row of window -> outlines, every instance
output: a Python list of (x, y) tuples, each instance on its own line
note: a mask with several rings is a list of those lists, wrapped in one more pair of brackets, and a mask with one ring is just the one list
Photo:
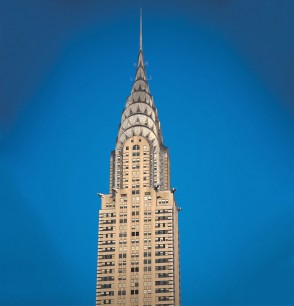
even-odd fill
[[(173, 252), (171, 251), (156, 251), (155, 254), (155, 256), (162, 256), (173, 255)], [(99, 258), (102, 259), (112, 259), (114, 255), (99, 255)], [(113, 249), (109, 250), (101, 249), (103, 250), (99, 250), (99, 252), (112, 252), (116, 251)], [(151, 252), (144, 252), (144, 257), (151, 257)], [(140, 248), (136, 247), (132, 247), (132, 250), (137, 250)], [(122, 258), (124, 257), (119, 257)], [(150, 247), (151, 249), (151, 246)]]
[(112, 231), (116, 228), (114, 227), (100, 227), (99, 225), (99, 231)]
[(101, 287), (99, 288), (103, 289), (107, 289), (112, 287), (112, 284), (103, 284), (99, 286)]
[[(173, 300), (174, 297), (172, 296), (158, 296), (160, 297), (156, 297), (156, 301), (164, 301)], [(98, 296), (114, 296), (114, 291), (105, 291), (100, 293), (99, 292)], [(171, 292), (170, 289), (166, 288), (162, 288), (154, 290), (157, 293), (166, 293)], [(126, 290), (118, 290), (118, 296), (125, 296), (126, 294)], [(139, 294), (139, 290), (137, 289), (133, 289), (130, 291), (131, 295), (134, 295)], [(144, 294), (151, 294), (151, 289), (145, 289), (144, 292)], [(156, 282), (159, 283), (163, 283), (161, 282)]]
[[(172, 270), (172, 266), (155, 266), (155, 270), (157, 271)], [(99, 272), (104, 273), (112, 273), (115, 271), (112, 269), (101, 269), (103, 270), (98, 270)], [(144, 259), (144, 265), (151, 264), (151, 259)], [(109, 264), (103, 265), (107, 267), (110, 266), (114, 266), (114, 262), (111, 262), (111, 264), (107, 263)], [(120, 261), (119, 266), (126, 266), (126, 262), (121, 262)], [(139, 261), (132, 261), (131, 264), (138, 265), (139, 263)], [(120, 254), (120, 258), (126, 258), (126, 256), (122, 256), (127, 254)], [(139, 270), (131, 270), (131, 272), (139, 272)], [(158, 260), (155, 262), (158, 263)], [(161, 277), (163, 276), (159, 276), (157, 277)], [(102, 265), (101, 267), (103, 267)]]
[(99, 248), (99, 252), (114, 252), (115, 250), (115, 248)]
[(107, 262), (99, 262), (98, 265), (100, 267), (109, 266), (113, 266), (116, 264), (113, 262), (105, 261)]
[(159, 230), (154, 232), (156, 233), (154, 234), (159, 235), (164, 234), (168, 234), (171, 232), (168, 230)]
[[(99, 245), (99, 250), (102, 252), (108, 252), (115, 251), (115, 249), (111, 247), (109, 248), (105, 247), (101, 248), (101, 246), (108, 245), (112, 245), (116, 243), (113, 241), (107, 241), (105, 242), (101, 242)], [(169, 248), (172, 246), (169, 244), (156, 244), (155, 247), (155, 249), (165, 248)], [(131, 242), (133, 244), (137, 244), (139, 243), (139, 239), (132, 239)], [(119, 243), (120, 245), (127, 244), (127, 240), (120, 240)], [(151, 239), (144, 239), (144, 243), (151, 243)], [(138, 233), (140, 232), (132, 232), (138, 236), (139, 236)], [(147, 247), (145, 244), (144, 249), (147, 248)], [(149, 247), (148, 248), (151, 248), (151, 246), (147, 246)], [(136, 235), (131, 235), (134, 236)]]
[[(103, 299), (102, 304), (114, 304), (114, 300), (104, 300)], [(99, 305), (99, 304), (98, 303), (98, 305)], [(100, 305), (101, 305), (101, 304), (100, 303)]]
[(155, 214), (163, 214), (170, 213), (171, 215), (172, 211), (171, 209), (159, 209), (161, 210), (157, 210), (156, 209)]
[(98, 276), (98, 281), (114, 281), (114, 277), (112, 276), (104, 276), (106, 277), (101, 277), (99, 278)]
[(104, 240), (100, 241), (99, 245), (101, 246), (102, 245), (111, 245), (115, 244), (115, 241), (113, 240), (102, 241)]
[(105, 234), (101, 236), (104, 236), (99, 238), (115, 238), (115, 234), (111, 233), (112, 234)]
[(117, 215), (114, 213), (102, 213), (104, 214), (100, 214), (100, 217), (103, 217), (101, 216), (105, 217), (114, 217)]
[[(155, 226), (155, 228), (166, 227), (172, 227), (172, 223), (156, 223)], [(99, 229), (101, 231), (112, 231), (113, 229), (113, 227), (104, 227), (100, 226)], [(119, 219), (119, 223), (121, 224), (123, 223), (127, 223), (127, 219), (125, 218), (123, 219)], [(106, 222), (99, 225), (110, 224), (116, 224), (115, 220), (110, 221), (112, 222)], [(132, 218), (132, 222), (139, 222), (139, 218), (138, 217), (136, 218)], [(150, 222), (151, 220), (151, 218), (144, 218), (144, 222)], [(139, 215), (139, 212), (137, 212), (135, 217)]]
[(101, 292), (101, 293), (97, 295), (99, 296), (114, 296), (114, 291), (106, 291), (105, 292)]
[(115, 224), (116, 222), (116, 220), (114, 219), (110, 219), (112, 220), (100, 220), (100, 224), (102, 225), (103, 224)]
[[(155, 218), (156, 221), (165, 221), (172, 220), (172, 217), (170, 216), (160, 216)], [(115, 224), (116, 222), (115, 218), (110, 220), (102, 220), (100, 221), (100, 225), (109, 224)], [(139, 216), (139, 211), (132, 211), (132, 216)], [(127, 217), (127, 212), (121, 212), (120, 215), (120, 217)], [(139, 205), (134, 205), (133, 204), (132, 209), (139, 209)], [(145, 211), (144, 216), (149, 215), (151, 216), (151, 212), (146, 213)], [(163, 223), (156, 223), (159, 224), (168, 224), (165, 222)], [(146, 203), (143, 204), (146, 205)]]

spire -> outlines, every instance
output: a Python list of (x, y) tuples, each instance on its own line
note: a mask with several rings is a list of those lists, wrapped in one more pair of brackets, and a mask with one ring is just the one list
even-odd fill
[(140, 9), (140, 50), (142, 51), (143, 50), (142, 43), (142, 6)]
[(146, 73), (144, 65), (143, 47), (143, 43), (142, 42), (143, 38), (142, 31), (142, 6), (140, 9), (140, 31), (139, 42), (140, 40), (139, 47), (139, 53), (138, 58), (137, 69), (135, 79), (135, 81), (141, 78), (142, 79), (147, 80), (146, 75)]

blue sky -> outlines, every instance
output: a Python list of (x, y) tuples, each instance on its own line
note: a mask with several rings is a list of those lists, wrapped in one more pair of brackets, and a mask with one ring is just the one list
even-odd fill
[[(294, 42), (294, 5), (292, 1), (218, 0), (172, 1), (150, 1), (143, 3), (143, 46), (151, 90), (159, 112), (165, 145), (169, 147), (171, 158), (172, 185), (177, 187), (177, 202), (183, 209), (180, 216), (182, 305), (294, 305), (294, 259), (294, 97), (293, 84)], [(97, 1), (61, 0), (41, 1), (1, 0), (0, 5), (0, 244), (0, 305), (94, 305), (97, 244), (97, 212), (101, 204), (95, 192), (107, 192), (109, 177), (109, 155), (114, 146), (120, 117), (131, 88), (139, 46), (139, 1)]]

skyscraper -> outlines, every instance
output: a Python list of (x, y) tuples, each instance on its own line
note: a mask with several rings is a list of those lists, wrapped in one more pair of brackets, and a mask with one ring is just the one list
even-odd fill
[(142, 12), (140, 18), (140, 43), (137, 68), (135, 78), (130, 95), (127, 99), (125, 108), (123, 112), (116, 142), (115, 150), (111, 152), (110, 165), (110, 194), (99, 194), (102, 200), (102, 205), (99, 215), (98, 254), (96, 298), (96, 305), (114, 304), (120, 306), (158, 306), (167, 305), (180, 306), (179, 238), (178, 231), (178, 209), (174, 195), (175, 189), (170, 189), (170, 165), (168, 148), (164, 146), (158, 114), (147, 81), (143, 55), (142, 38)]

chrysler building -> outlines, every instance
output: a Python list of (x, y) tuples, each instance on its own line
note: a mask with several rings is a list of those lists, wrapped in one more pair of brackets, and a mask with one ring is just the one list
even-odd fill
[(110, 187), (109, 194), (98, 194), (102, 201), (99, 217), (96, 305), (102, 305), (111, 304), (121, 306), (180, 306), (179, 236), (178, 231), (178, 213), (180, 209), (176, 204), (175, 195), (175, 189), (170, 187), (170, 164), (168, 148), (164, 146), (161, 128), (157, 110), (147, 82), (142, 43), (142, 12), (140, 18), (140, 38), (138, 60), (134, 83), (123, 111), (116, 141), (115, 150), (111, 152), (110, 163)]

